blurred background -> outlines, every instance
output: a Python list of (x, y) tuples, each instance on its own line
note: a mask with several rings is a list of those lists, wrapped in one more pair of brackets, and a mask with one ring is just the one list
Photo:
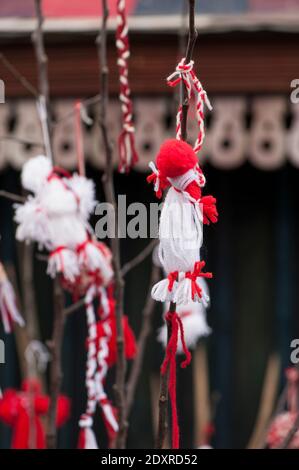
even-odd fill
[[(299, 0), (198, 0), (196, 22), (199, 34), (194, 57), (197, 71), (215, 109), (207, 117), (207, 139), (200, 157), (208, 181), (207, 192), (217, 197), (220, 215), (219, 223), (205, 230), (204, 257), (215, 278), (210, 282), (211, 302), (208, 321), (213, 330), (212, 335), (195, 350), (192, 366), (178, 374), (178, 399), (183, 447), (196, 447), (202, 438), (203, 421), (209, 413), (215, 427), (212, 444), (220, 448), (243, 448), (247, 446), (255, 428), (265, 386), (270, 392), (270, 407), (274, 405), (284, 383), (284, 369), (289, 365), (290, 341), (299, 336), (298, 297), (299, 273), (298, 265), (299, 155), (299, 105), (291, 100), (291, 82), (299, 77)], [(175, 135), (176, 96), (166, 85), (166, 79), (182, 56), (186, 39), (186, 2), (182, 0), (127, 0), (130, 23), (131, 56), (130, 74), (135, 116), (138, 165), (128, 176), (114, 174), (118, 194), (126, 194), (128, 203), (138, 201), (148, 204), (155, 201), (154, 193), (145, 180), (149, 161), (153, 160), (163, 139)], [(48, 53), (51, 100), (55, 119), (60, 122), (54, 133), (54, 150), (60, 165), (70, 170), (76, 169), (75, 130), (72, 114), (75, 101), (96, 95), (100, 92), (99, 69), (95, 40), (100, 27), (101, 9), (99, 0), (65, 2), (61, 0), (43, 0), (46, 48)], [(1, 62), (0, 77), (5, 82), (5, 103), (0, 105), (0, 189), (21, 194), (19, 177), (22, 164), (29, 158), (40, 153), (38, 146), (16, 140), (41, 141), (41, 133), (34, 100)], [(0, 199), (0, 256), (19, 291), (25, 318), (34, 307), (38, 321), (28, 326), (33, 335), (45, 341), (50, 337), (52, 325), (51, 283), (45, 272), (45, 263), (34, 256), (26, 261), (23, 247), (15, 242), (12, 202)], [(67, 318), (63, 348), (63, 392), (72, 399), (72, 417), (58, 435), (60, 447), (72, 448), (76, 446), (78, 430), (77, 422), (85, 403), (85, 314), (78, 310)], [(0, 0), (0, 51), (32, 84), (37, 85), (36, 62), (30, 36), (35, 26), (33, 0)], [(156, 329), (163, 321), (158, 307), (131, 418), (128, 446), (132, 448), (147, 448), (153, 446), (160, 364), (164, 353), (156, 340)], [(151, 260), (147, 259), (126, 277), (126, 310), (135, 331), (139, 330), (142, 310), (148, 288)], [(96, 182), (99, 199), (103, 198), (101, 180), (104, 158), (100, 132), (96, 122), (99, 109), (96, 103), (88, 109), (93, 122), (83, 128), (87, 173)], [(108, 126), (115, 141), (120, 128), (115, 40), (115, 1), (111, 1), (108, 44), (110, 106)], [(0, 330), (6, 346), (6, 363), (0, 366), (0, 386), (19, 388), (24, 369), (17, 353), (22, 350), (22, 333), (6, 335)], [(123, 239), (122, 244), (122, 263), (133, 257), (148, 243), (148, 239)], [(10, 447), (10, 428), (0, 425), (0, 448)], [(33, 300), (26, 296), (32, 276), (35, 287)], [(197, 130), (189, 120), (189, 140), (194, 141)], [(105, 441), (99, 424), (99, 442)]]

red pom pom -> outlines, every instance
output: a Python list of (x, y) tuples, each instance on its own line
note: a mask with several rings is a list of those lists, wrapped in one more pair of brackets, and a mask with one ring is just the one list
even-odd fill
[(171, 139), (164, 142), (161, 147), (158, 155), (156, 160), (157, 164), (157, 168), (163, 177), (168, 177), (173, 178), (182, 175), (191, 169), (195, 167), (198, 162), (196, 155), (194, 151), (190, 145), (185, 142), (174, 139)]

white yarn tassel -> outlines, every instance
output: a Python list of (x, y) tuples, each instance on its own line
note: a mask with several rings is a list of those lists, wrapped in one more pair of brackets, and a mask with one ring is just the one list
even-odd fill
[(98, 246), (91, 240), (86, 242), (79, 255), (79, 263), (84, 266), (93, 271), (99, 270), (101, 276), (103, 281), (103, 284), (106, 285), (110, 282), (113, 276), (113, 271), (109, 262)]
[(168, 302), (173, 301), (177, 283), (175, 282), (172, 289), (170, 291), (169, 288), (169, 280), (167, 279), (163, 279), (154, 285), (151, 292), (152, 298), (157, 301), (163, 302), (170, 301)]
[[(193, 299), (192, 298), (192, 284), (191, 280), (185, 277), (184, 273), (180, 273), (180, 279), (178, 284), (178, 288), (176, 290), (174, 294), (173, 301), (178, 304), (184, 304), (188, 303), (191, 299), (195, 302), (199, 302), (201, 301), (201, 297), (200, 297), (196, 294)], [(197, 282), (195, 283), (199, 286)]]
[(58, 248), (51, 253), (49, 258), (47, 272), (53, 279), (58, 273), (62, 273), (66, 280), (71, 281), (69, 282), (74, 282), (76, 278), (80, 274), (80, 270), (76, 254), (72, 251), (66, 248)]
[(85, 444), (84, 449), (95, 450), (95, 449), (99, 449), (93, 429), (88, 427), (84, 429), (85, 437)]
[(17, 307), (16, 302), (15, 294), (12, 286), (9, 280), (7, 278), (0, 282), (0, 307), (3, 324), (4, 329), (5, 333), (11, 333), (11, 321), (15, 322), (22, 328), (25, 324), (24, 320), (22, 317)]

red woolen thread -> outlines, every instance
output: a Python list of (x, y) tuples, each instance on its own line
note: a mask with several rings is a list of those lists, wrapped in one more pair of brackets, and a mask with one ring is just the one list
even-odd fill
[(185, 368), (191, 362), (191, 354), (187, 348), (185, 341), (183, 325), (181, 320), (176, 312), (168, 312), (165, 318), (171, 328), (171, 336), (167, 345), (164, 361), (161, 366), (161, 372), (164, 376), (169, 366), (169, 373), (168, 386), (171, 404), (172, 416), (172, 448), (177, 449), (179, 448), (179, 438), (180, 434), (178, 422), (176, 388), (176, 355), (179, 331), (186, 359), (182, 362), (181, 367)]
[(117, 18), (116, 43), (118, 58), (117, 62), (119, 70), (120, 91), (119, 98), (121, 102), (121, 106), (123, 118), (122, 129), (118, 142), (120, 162), (119, 163), (119, 172), (128, 172), (131, 168), (138, 160), (137, 153), (135, 147), (135, 140), (134, 136), (135, 130), (133, 123), (133, 110), (132, 101), (130, 97), (131, 92), (129, 84), (128, 63), (130, 52), (128, 34), (128, 25), (125, 7), (126, 5), (125, 0), (117, 0)]

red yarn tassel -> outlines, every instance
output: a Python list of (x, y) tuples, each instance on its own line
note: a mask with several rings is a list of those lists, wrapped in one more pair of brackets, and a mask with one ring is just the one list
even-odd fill
[(188, 349), (185, 342), (183, 325), (181, 320), (177, 313), (178, 312), (168, 312), (165, 318), (171, 329), (171, 336), (167, 345), (165, 357), (161, 367), (161, 371), (162, 375), (165, 375), (169, 365), (169, 373), (168, 386), (171, 404), (172, 416), (172, 449), (179, 449), (179, 436), (180, 434), (178, 422), (176, 391), (176, 357), (178, 338), (179, 333), (180, 333), (183, 349), (186, 359), (181, 363), (181, 367), (184, 368), (191, 362), (191, 354)]

